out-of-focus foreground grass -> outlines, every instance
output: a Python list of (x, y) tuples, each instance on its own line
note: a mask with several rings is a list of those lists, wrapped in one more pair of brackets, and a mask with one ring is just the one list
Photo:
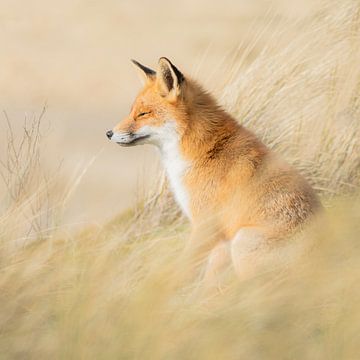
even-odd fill
[[(8, 193), (2, 204), (0, 223), (0, 358), (133, 359), (357, 359), (359, 354), (360, 298), (359, 198), (360, 48), (360, 7), (356, 2), (348, 1), (328, 6), (302, 23), (281, 25), (268, 39), (267, 46), (248, 66), (243, 61), (252, 48), (240, 48), (230, 77), (222, 92), (222, 102), (239, 120), (258, 133), (266, 142), (302, 171), (318, 191), (327, 207), (327, 216), (317, 227), (314, 237), (317, 246), (301, 260), (284, 268), (269, 269), (241, 283), (237, 282), (230, 268), (224, 275), (220, 290), (204, 296), (200, 290), (200, 277), (187, 276), (192, 270), (186, 260), (180, 257), (189, 228), (166, 190), (158, 191), (140, 202), (139, 206), (105, 224), (91, 227), (74, 234), (60, 222), (68, 200), (80, 182), (82, 173), (65, 188), (57, 183), (57, 174), (42, 173), (41, 159), (41, 122), (38, 118), (27, 124), (22, 139), (15, 139), (9, 125), (9, 141), (7, 154), (0, 165), (2, 177), (8, 187)], [(256, 29), (258, 39), (267, 29)]]

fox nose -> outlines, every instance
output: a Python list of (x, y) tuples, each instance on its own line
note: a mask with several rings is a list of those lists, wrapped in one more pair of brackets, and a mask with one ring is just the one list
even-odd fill
[(111, 139), (113, 135), (113, 131), (111, 130), (110, 130), (106, 132), (106, 136), (110, 139)]

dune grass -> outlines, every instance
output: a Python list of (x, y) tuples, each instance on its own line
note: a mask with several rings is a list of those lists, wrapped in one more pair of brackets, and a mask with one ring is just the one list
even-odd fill
[(249, 65), (243, 62), (247, 49), (240, 49), (228, 82), (221, 92), (224, 106), (305, 174), (327, 204), (328, 214), (316, 228), (316, 248), (305, 258), (285, 268), (269, 269), (239, 284), (231, 269), (224, 273), (223, 286), (216, 292), (206, 295), (199, 292), (199, 276), (187, 276), (192, 269), (181, 255), (190, 227), (179, 212), (166, 188), (157, 189), (136, 207), (101, 226), (87, 227), (76, 233), (69, 231), (61, 222), (61, 215), (66, 209), (67, 200), (74, 189), (73, 184), (62, 189), (56, 182), (57, 174), (43, 174), (41, 167), (41, 151), (40, 120), (36, 118), (18, 142), (10, 133), (7, 156), (2, 161), (1, 174), (8, 187), (8, 196), (4, 198), (0, 220), (0, 358), (42, 359), (358, 359), (360, 312), (359, 222), (360, 212), (359, 194), (360, 150), (359, 133), (360, 113), (360, 5), (356, 2), (332, 3), (301, 23), (279, 25), (275, 34), (266, 34), (267, 44)]

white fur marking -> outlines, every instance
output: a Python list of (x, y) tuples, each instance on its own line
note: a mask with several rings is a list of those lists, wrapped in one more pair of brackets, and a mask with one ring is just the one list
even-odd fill
[(165, 168), (173, 191), (176, 199), (185, 214), (190, 217), (189, 201), (189, 197), (186, 189), (183, 183), (183, 177), (185, 173), (189, 166), (188, 162), (185, 161), (180, 154), (178, 140), (172, 143), (167, 144), (162, 151), (162, 157)]
[(111, 138), (110, 140), (113, 142), (120, 143), (127, 142), (129, 139), (129, 134), (127, 133), (123, 133), (115, 132)]
[(179, 135), (176, 129), (176, 125), (175, 121), (168, 121), (165, 125), (158, 127), (143, 126), (138, 132), (139, 135), (151, 135), (149, 142), (157, 146), (160, 150), (163, 164), (165, 168), (174, 195), (177, 202), (185, 214), (190, 218), (189, 198), (187, 190), (183, 183), (183, 177), (186, 171), (190, 166), (189, 162), (184, 159), (183, 158), (180, 152), (179, 145), (180, 140)]

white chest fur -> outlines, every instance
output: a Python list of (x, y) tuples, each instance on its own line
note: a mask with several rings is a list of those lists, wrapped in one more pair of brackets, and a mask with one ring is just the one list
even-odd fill
[(174, 194), (176, 200), (183, 211), (190, 218), (189, 199), (188, 193), (184, 185), (183, 178), (187, 169), (190, 167), (186, 160), (183, 159), (179, 151), (178, 143), (173, 144), (169, 144), (162, 149), (162, 155), (163, 163), (167, 173), (171, 188)]
[(190, 218), (189, 197), (188, 192), (184, 184), (183, 177), (190, 166), (189, 162), (184, 159), (180, 151), (179, 144), (179, 137), (175, 128), (175, 124), (170, 123), (165, 126), (160, 148), (163, 163), (173, 192), (176, 200), (184, 213)]
[(138, 133), (140, 135), (151, 135), (149, 143), (152, 143), (158, 147), (161, 153), (162, 161), (166, 171), (170, 184), (173, 193), (177, 202), (185, 214), (190, 218), (189, 196), (183, 180), (185, 173), (190, 168), (190, 163), (184, 159), (180, 151), (179, 142), (180, 144), (180, 138), (176, 128), (176, 122), (170, 120), (164, 125), (159, 127), (143, 126)]

